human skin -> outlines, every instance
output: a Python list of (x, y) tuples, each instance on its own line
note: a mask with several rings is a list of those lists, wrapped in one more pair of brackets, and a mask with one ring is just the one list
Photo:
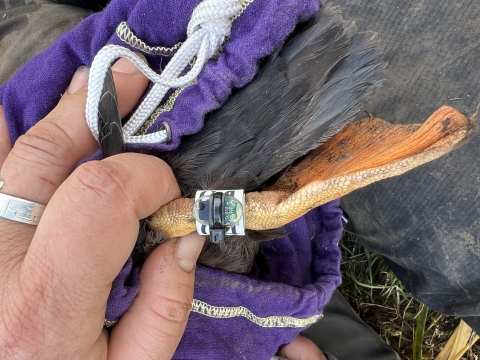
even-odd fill
[[(0, 111), (0, 177), (5, 183), (0, 192), (39, 203), (48, 204), (38, 227), (0, 218), (0, 346), (0, 359), (88, 359), (137, 359), (146, 358), (167, 359), (171, 358), (184, 331), (193, 295), (195, 262), (205, 239), (193, 234), (176, 241), (170, 241), (157, 248), (145, 262), (140, 275), (140, 290), (134, 302), (109, 335), (103, 327), (106, 304), (113, 279), (117, 275), (133, 249), (138, 232), (139, 219), (148, 216), (162, 205), (180, 196), (179, 188), (169, 167), (158, 158), (137, 154), (123, 154), (100, 161), (89, 162), (75, 169), (77, 162), (92, 153), (99, 147), (85, 123), (84, 113), (88, 73), (80, 70), (75, 75), (70, 86), (56, 108), (18, 140), (12, 149), (2, 108)], [(118, 94), (120, 112), (123, 117), (132, 110), (146, 88), (147, 79), (122, 58), (113, 71)]]
[(299, 335), (289, 344), (279, 350), (278, 354), (284, 358), (288, 359), (303, 360), (328, 360), (325, 356), (315, 344), (310, 340), (300, 335)]

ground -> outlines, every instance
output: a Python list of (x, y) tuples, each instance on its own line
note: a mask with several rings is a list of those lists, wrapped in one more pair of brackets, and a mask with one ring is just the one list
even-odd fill
[[(344, 234), (341, 244), (343, 258), (341, 267), (343, 280), (340, 290), (363, 320), (368, 324), (391, 346), (399, 353), (402, 359), (415, 359), (413, 355), (415, 338), (414, 334), (419, 318), (426, 312), (426, 319), (422, 344), (423, 354), (422, 359), (434, 359), (442, 349), (459, 323), (461, 319), (442, 315), (430, 309), (421, 310), (425, 306), (411, 296), (384, 262), (382, 257), (369, 251), (358, 243), (352, 235)], [(480, 345), (478, 341), (462, 358), (468, 360), (480, 360)]]

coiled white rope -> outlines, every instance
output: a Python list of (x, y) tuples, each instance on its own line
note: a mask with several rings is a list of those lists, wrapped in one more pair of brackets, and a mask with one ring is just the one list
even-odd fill
[[(142, 102), (131, 117), (123, 127), (123, 134), (125, 143), (138, 144), (164, 143), (168, 137), (165, 129), (150, 134), (134, 136), (160, 103), (170, 88), (177, 88), (189, 83), (196, 79), (206, 62), (214, 55), (218, 48), (230, 34), (232, 20), (243, 10), (241, 0), (203, 0), (194, 10), (187, 28), (187, 39), (180, 47), (160, 75), (156, 74), (141, 58), (127, 48), (115, 45), (107, 45), (98, 52), (94, 59), (90, 70), (86, 108), (86, 115), (87, 123), (95, 139), (99, 139), (98, 118), (98, 107), (105, 77), (109, 67), (114, 60), (123, 57), (128, 59), (154, 84)], [(181, 74), (195, 57), (194, 64), (188, 73), (182, 76)]]

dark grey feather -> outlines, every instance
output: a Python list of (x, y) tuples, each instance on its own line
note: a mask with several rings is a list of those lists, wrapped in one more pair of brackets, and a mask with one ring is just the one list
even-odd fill
[(118, 104), (113, 76), (111, 69), (109, 68), (104, 81), (102, 90), (102, 94), (99, 103), (98, 112), (99, 141), (102, 152), (104, 158), (125, 152), (121, 119), (118, 108)]
[[(112, 70), (109, 67), (103, 84), (102, 93), (99, 101), (98, 112), (99, 138), (100, 147), (104, 158), (120, 154), (125, 152), (125, 143), (124, 143), (121, 117), (118, 108), (118, 103)], [(141, 219), (139, 223), (139, 232), (137, 237), (136, 246), (132, 255), (135, 263), (144, 261), (145, 247), (143, 244), (147, 243), (147, 237), (148, 233), (147, 228), (148, 223), (147, 219)]]
[(200, 133), (184, 138), (178, 150), (160, 155), (172, 168), (185, 196), (192, 196), (198, 189), (216, 189), (243, 188), (247, 191), (255, 190), (273, 176), (341, 130), (354, 117), (373, 89), (380, 84), (380, 72), (384, 65), (379, 60), (380, 51), (373, 40), (373, 33), (350, 35), (348, 27), (344, 26), (339, 11), (328, 6), (304, 31), (291, 39), (284, 47), (265, 62), (256, 78), (246, 87), (235, 93), (223, 107), (207, 117), (204, 129)]

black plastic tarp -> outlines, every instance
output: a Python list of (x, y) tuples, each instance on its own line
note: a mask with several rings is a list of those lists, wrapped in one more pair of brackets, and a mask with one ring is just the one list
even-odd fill
[[(440, 312), (461, 317), (478, 332), (480, 332), (480, 190), (480, 139), (477, 133), (468, 144), (446, 156), (401, 176), (379, 182), (342, 198), (342, 206), (350, 219), (347, 230), (357, 235), (361, 243), (384, 256), (388, 263), (410, 292), (431, 308)], [(345, 19), (355, 21), (359, 30), (372, 30), (376, 32), (384, 51), (384, 59), (388, 62), (384, 84), (364, 108), (374, 116), (395, 123), (421, 123), (441, 105), (450, 105), (467, 114), (473, 114), (480, 101), (480, 1), (409, 0), (405, 1), (333, 0), (329, 2), (340, 6)]]

